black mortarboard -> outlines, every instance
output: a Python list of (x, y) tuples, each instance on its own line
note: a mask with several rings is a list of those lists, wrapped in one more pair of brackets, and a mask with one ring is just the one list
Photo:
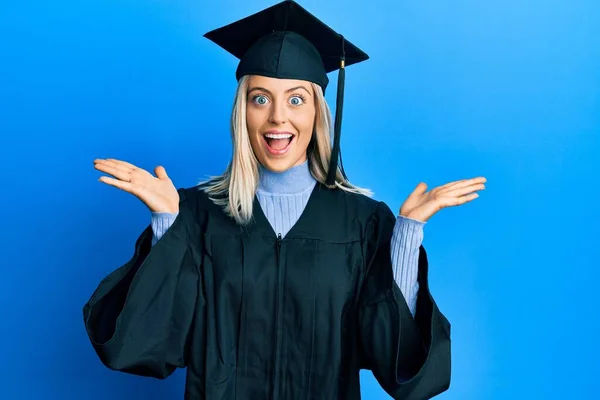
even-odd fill
[(328, 185), (335, 183), (335, 173), (340, 155), (340, 141), (345, 73), (344, 67), (369, 59), (368, 55), (355, 46), (292, 0), (286, 0), (280, 3), (230, 24), (207, 33), (204, 36), (223, 48), (240, 60), (236, 73), (238, 81), (244, 75), (258, 75), (276, 78), (305, 80), (319, 84), (324, 92), (329, 81), (326, 74), (339, 69), (332, 155), (327, 180)]

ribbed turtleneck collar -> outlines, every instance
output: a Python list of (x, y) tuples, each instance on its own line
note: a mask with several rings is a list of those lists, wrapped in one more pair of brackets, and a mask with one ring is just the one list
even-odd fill
[(259, 169), (260, 177), (258, 190), (263, 192), (277, 194), (292, 194), (301, 193), (313, 188), (316, 181), (310, 172), (308, 160), (301, 164), (282, 172), (274, 172), (267, 169), (259, 164)]

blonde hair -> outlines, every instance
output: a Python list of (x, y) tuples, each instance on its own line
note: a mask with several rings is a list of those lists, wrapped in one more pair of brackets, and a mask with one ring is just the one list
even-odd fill
[[(252, 221), (254, 199), (259, 180), (259, 162), (252, 149), (247, 128), (246, 119), (248, 76), (244, 76), (239, 81), (234, 100), (231, 121), (231, 138), (233, 146), (232, 158), (224, 173), (205, 182), (201, 182), (203, 189), (214, 203), (223, 207), (226, 214), (233, 218), (242, 226)], [(320, 86), (315, 84), (311, 83), (315, 96), (316, 115), (313, 136), (307, 150), (307, 156), (311, 174), (319, 182), (325, 185), (331, 154), (331, 113)], [(335, 188), (348, 192), (371, 196), (372, 192), (367, 189), (356, 187), (346, 180), (338, 166), (335, 183), (331, 188)]]

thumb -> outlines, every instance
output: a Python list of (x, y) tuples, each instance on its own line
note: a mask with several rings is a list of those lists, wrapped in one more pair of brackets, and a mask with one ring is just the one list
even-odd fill
[(169, 177), (164, 167), (162, 166), (157, 166), (154, 171), (157, 177), (158, 178), (162, 180), (167, 179), (169, 179)]
[(425, 182), (420, 182), (416, 187), (413, 192), (412, 195), (420, 196), (421, 195), (427, 190), (427, 184), (423, 183)]

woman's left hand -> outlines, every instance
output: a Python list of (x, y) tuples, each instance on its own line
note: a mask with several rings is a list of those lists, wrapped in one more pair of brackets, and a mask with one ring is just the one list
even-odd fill
[(426, 192), (427, 186), (424, 182), (419, 183), (415, 189), (406, 200), (400, 209), (400, 215), (409, 218), (425, 222), (438, 211), (445, 207), (461, 205), (473, 200), (479, 196), (474, 192), (485, 189), (484, 183), (487, 181), (484, 177), (476, 177), (478, 178), (466, 179), (448, 183)]

